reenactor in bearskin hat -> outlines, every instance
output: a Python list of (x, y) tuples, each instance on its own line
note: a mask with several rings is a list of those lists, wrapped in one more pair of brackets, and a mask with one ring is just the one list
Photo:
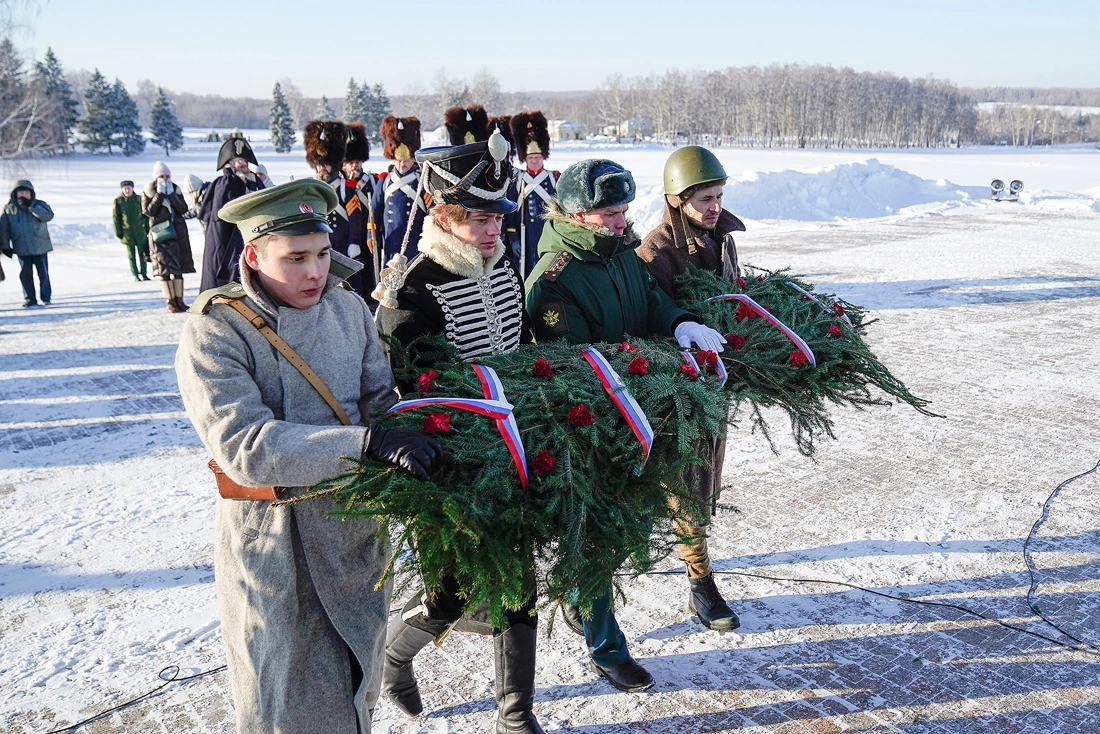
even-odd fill
[(350, 133), (347, 125), (337, 120), (312, 120), (304, 127), (304, 140), (307, 161), (315, 171), (318, 179), (330, 185), (337, 194), (337, 205), (332, 213), (330, 241), (334, 250), (365, 264), (364, 274), (358, 273), (347, 280), (349, 286), (362, 296), (374, 288), (373, 262), (363, 257), (364, 252), (369, 259), (371, 249), (367, 244), (370, 237), (369, 223), (370, 199), (360, 193), (358, 181), (347, 179), (343, 170)]
[[(336, 193), (342, 197), (343, 209), (348, 215), (349, 224), (358, 232), (361, 225), (365, 232), (362, 240), (349, 244), (349, 254), (357, 244), (362, 250), (354, 256), (368, 266), (362, 271), (363, 295), (368, 298), (375, 285), (382, 267), (381, 248), (377, 246), (376, 224), (373, 215), (372, 204), (376, 188), (376, 179), (372, 174), (364, 172), (363, 162), (369, 160), (370, 154), (369, 137), (362, 122), (354, 122), (347, 125), (348, 136), (343, 167), (343, 190)], [(352, 204), (354, 198), (359, 204)]]
[(199, 219), (204, 222), (205, 240), (202, 270), (201, 287), (203, 291), (222, 286), (236, 280), (238, 263), (244, 244), (237, 227), (218, 218), (217, 212), (230, 201), (268, 186), (266, 178), (247, 140), (238, 134), (227, 139), (220, 148), (216, 165), (219, 174), (210, 184), (199, 212)]
[(373, 203), (373, 218), (376, 224), (376, 236), (382, 245), (382, 262), (387, 263), (395, 255), (401, 252), (408, 231), (408, 246), (406, 254), (410, 259), (417, 253), (416, 243), (419, 239), (428, 205), (427, 195), (418, 189), (420, 181), (420, 171), (413, 154), (421, 147), (420, 122), (416, 117), (398, 118), (388, 115), (383, 120), (379, 129), (384, 143), (384, 158), (395, 161), (386, 172), (377, 174)]
[(548, 124), (541, 110), (515, 114), (511, 119), (511, 126), (519, 157), (525, 162), (526, 169), (519, 172), (518, 190), (520, 241), (520, 266), (525, 276), (530, 274), (538, 260), (538, 244), (543, 230), (543, 216), (556, 190), (556, 186), (561, 174), (544, 168), (544, 162), (550, 156)]
[[(518, 207), (519, 200), (517, 178), (514, 177), (507, 190), (507, 198), (517, 203), (516, 211), (505, 215), (503, 223), (504, 229), (501, 236), (507, 250), (508, 256), (519, 269), (520, 258), (520, 223), (521, 213)], [(490, 117), (488, 124), (490, 134), (498, 131), (509, 144), (509, 162), (513, 160), (516, 155), (516, 145), (510, 124), (511, 116), (502, 116)]]
[(488, 116), (483, 107), (478, 104), (467, 108), (453, 107), (445, 112), (444, 120), (450, 144), (455, 146), (487, 141), (489, 137)]

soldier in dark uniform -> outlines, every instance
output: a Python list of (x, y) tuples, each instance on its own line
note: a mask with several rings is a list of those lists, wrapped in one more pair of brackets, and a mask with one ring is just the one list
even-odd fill
[(204, 291), (225, 285), (238, 279), (238, 262), (244, 247), (244, 242), (238, 228), (218, 217), (217, 212), (225, 205), (235, 199), (264, 188), (268, 184), (260, 171), (256, 157), (247, 140), (235, 135), (227, 139), (220, 148), (216, 166), (219, 173), (210, 184), (204, 197), (198, 216), (204, 224), (205, 245), (203, 256), (201, 288)]
[(420, 172), (413, 155), (421, 146), (420, 122), (416, 117), (398, 118), (391, 115), (383, 119), (380, 130), (384, 143), (384, 157), (395, 162), (387, 171), (377, 175), (373, 204), (373, 216), (382, 245), (382, 263), (387, 264), (391, 258), (400, 253), (409, 228), (408, 243), (404, 254), (410, 261), (417, 253), (416, 244), (419, 240), (428, 206), (427, 198), (423, 191), (418, 194)]
[(349, 255), (366, 265), (361, 273), (363, 289), (361, 293), (369, 300), (382, 266), (380, 248), (376, 247), (376, 226), (373, 216), (372, 203), (376, 187), (376, 179), (372, 174), (364, 172), (363, 162), (369, 160), (370, 150), (368, 136), (362, 122), (354, 122), (347, 125), (347, 144), (342, 168), (343, 176), (341, 188), (337, 189), (343, 212), (347, 214), (349, 230), (355, 236), (349, 239)]
[[(521, 213), (519, 209), (518, 176), (514, 173), (513, 178), (508, 187), (506, 197), (510, 200), (517, 203), (517, 211), (504, 215), (503, 230), (501, 236), (506, 248), (507, 255), (519, 271), (520, 255), (520, 235)], [(509, 145), (509, 163), (513, 161), (517, 153), (516, 144), (511, 127), (511, 116), (498, 116), (489, 118), (489, 133), (499, 132)]]
[(549, 203), (556, 192), (556, 186), (561, 174), (544, 168), (544, 162), (549, 156), (549, 137), (547, 120), (541, 111), (515, 114), (511, 119), (512, 133), (520, 156), (527, 167), (519, 172), (518, 191), (520, 238), (520, 267), (525, 277), (532, 271), (539, 259), (538, 246), (544, 223), (543, 217)]

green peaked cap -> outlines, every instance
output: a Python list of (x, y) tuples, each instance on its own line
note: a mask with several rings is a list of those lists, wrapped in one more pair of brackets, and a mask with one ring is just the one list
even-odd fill
[(230, 201), (218, 211), (218, 217), (227, 222), (237, 224), (245, 242), (250, 242), (264, 235), (278, 233), (284, 235), (300, 235), (315, 232), (333, 232), (328, 222), (328, 216), (338, 203), (333, 187), (314, 179), (299, 179), (258, 191)]

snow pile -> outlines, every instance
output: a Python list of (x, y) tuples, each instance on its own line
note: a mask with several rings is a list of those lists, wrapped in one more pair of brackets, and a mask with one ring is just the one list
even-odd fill
[[(750, 172), (738, 180), (729, 182), (724, 189), (724, 207), (744, 218), (759, 220), (785, 220), (810, 222), (877, 218), (891, 215), (911, 206), (970, 201), (989, 195), (985, 187), (962, 187), (945, 180), (931, 181), (872, 159), (858, 162), (829, 165), (803, 171)], [(660, 187), (653, 187), (640, 196), (634, 207), (636, 227), (639, 231), (649, 231), (661, 221), (663, 203)]]

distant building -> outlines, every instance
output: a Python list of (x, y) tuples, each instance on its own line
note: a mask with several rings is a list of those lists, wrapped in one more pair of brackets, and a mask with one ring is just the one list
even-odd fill
[(550, 120), (548, 123), (548, 131), (551, 140), (555, 142), (573, 140), (581, 140), (585, 139), (585, 128), (583, 124), (572, 122), (565, 120)]

